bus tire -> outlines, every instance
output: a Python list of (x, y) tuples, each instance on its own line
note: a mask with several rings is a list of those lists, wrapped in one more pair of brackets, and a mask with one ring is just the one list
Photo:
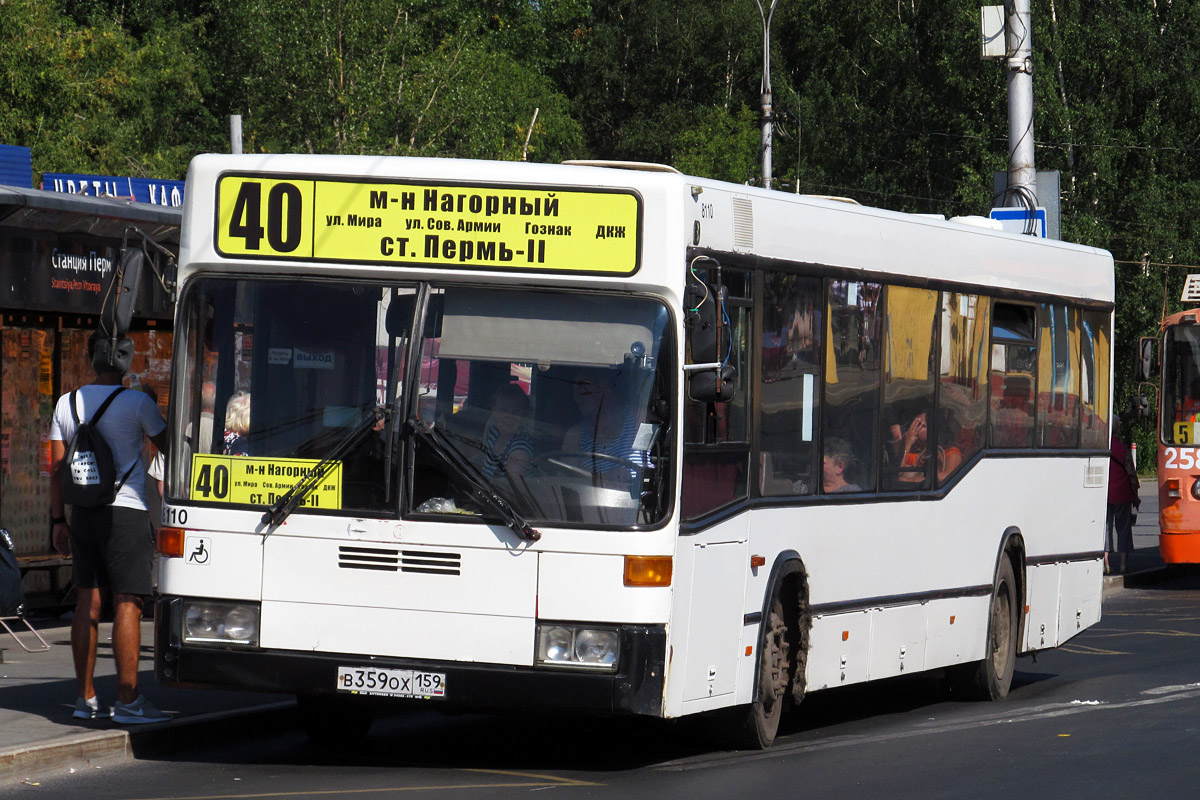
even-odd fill
[(296, 700), (302, 726), (311, 741), (320, 746), (333, 749), (343, 748), (360, 743), (368, 734), (374, 719), (374, 713), (370, 707), (360, 702), (351, 702), (349, 698), (338, 695), (299, 695)]
[(750, 705), (733, 708), (733, 744), (736, 749), (761, 750), (770, 747), (776, 738), (784, 708), (788, 701), (792, 670), (791, 641), (781, 599), (777, 595), (773, 600), (764, 623), (764, 631), (759, 643), (755, 699)]
[(1015, 668), (1018, 628), (1017, 586), (1012, 562), (1007, 553), (1002, 557), (991, 597), (985, 657), (982, 661), (950, 668), (948, 675), (952, 692), (968, 699), (993, 701), (1004, 699), (1009, 691)]

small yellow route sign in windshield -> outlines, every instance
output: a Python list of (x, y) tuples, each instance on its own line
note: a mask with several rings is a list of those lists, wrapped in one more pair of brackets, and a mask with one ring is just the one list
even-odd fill
[[(192, 454), (191, 500), (249, 505), (271, 505), (313, 471), (319, 462), (312, 459), (269, 458), (207, 454)], [(301, 503), (299, 507), (329, 510), (341, 509), (342, 472), (340, 463), (335, 463)]]

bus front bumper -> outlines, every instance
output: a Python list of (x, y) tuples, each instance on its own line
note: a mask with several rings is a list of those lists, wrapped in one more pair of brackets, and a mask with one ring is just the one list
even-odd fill
[(664, 625), (621, 625), (621, 660), (616, 673), (599, 673), (558, 668), (519, 667), (446, 661), (414, 660), (364, 654), (340, 654), (183, 644), (173, 621), (179, 617), (172, 612), (182, 598), (161, 596), (155, 603), (155, 678), (160, 685), (181, 688), (202, 688), (309, 695), (336, 694), (339, 667), (426, 671), (445, 675), (445, 696), (436, 700), (372, 697), (378, 704), (415, 704), (460, 710), (499, 710), (518, 709), (662, 716), (666, 643)]

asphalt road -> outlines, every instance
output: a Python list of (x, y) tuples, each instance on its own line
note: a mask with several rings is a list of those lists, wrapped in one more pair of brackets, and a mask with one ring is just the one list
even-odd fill
[(774, 749), (759, 754), (716, 749), (703, 722), (544, 717), (443, 716), (424, 712), (383, 719), (363, 745), (338, 753), (312, 746), (288, 717), (253, 734), (231, 721), (228, 738), (174, 742), (162, 752), (141, 752), (132, 764), (41, 780), (38, 786), (19, 785), (0, 790), (0, 798), (35, 797), (87, 800), (169, 798), (508, 798), (549, 790), (560, 796), (642, 798), (741, 798), (759, 795), (818, 798), (973, 798), (1134, 796), (1188, 798), (1196, 796), (1200, 765), (1194, 754), (1200, 738), (1200, 571), (1178, 573), (1152, 587), (1122, 591), (1105, 602), (1103, 621), (1059, 650), (1020, 660), (1010, 699), (997, 704), (950, 701), (936, 676), (920, 676), (811, 695), (789, 721)]

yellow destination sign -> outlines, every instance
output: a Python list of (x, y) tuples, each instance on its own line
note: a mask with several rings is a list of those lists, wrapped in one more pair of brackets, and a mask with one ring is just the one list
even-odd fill
[(629, 275), (639, 267), (641, 200), (634, 192), (462, 185), (427, 185), (257, 176), (225, 175), (218, 180), (216, 246), (221, 255), (382, 264), (414, 264), (473, 269), (510, 269)]
[[(306, 476), (320, 462), (310, 459), (293, 459), (232, 456), (209, 454), (192, 454), (191, 500), (252, 505), (271, 505)], [(335, 463), (320, 482), (303, 500), (299, 507), (329, 510), (341, 509), (341, 463)]]

